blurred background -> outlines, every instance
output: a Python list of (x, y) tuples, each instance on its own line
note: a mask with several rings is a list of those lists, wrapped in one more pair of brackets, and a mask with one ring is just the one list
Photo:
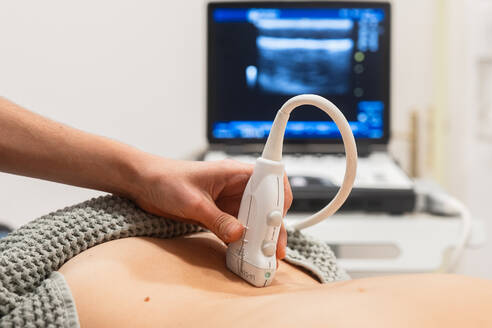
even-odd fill
[[(172, 1), (144, 0), (139, 1), (91, 0), (80, 2), (56, 0), (36, 1), (3, 0), (0, 4), (0, 95), (38, 113), (77, 128), (121, 141), (152, 153), (171, 158), (192, 159), (207, 146), (205, 118), (206, 47), (206, 0)], [(492, 19), (492, 0), (393, 0), (392, 5), (392, 122), (391, 152), (411, 177), (431, 179), (469, 206), (473, 217), (484, 220), (488, 235), (492, 236), (490, 206), (492, 155)], [(100, 194), (94, 191), (0, 173), (0, 220), (15, 227), (48, 212)], [(474, 250), (467, 250), (457, 272), (482, 277), (492, 277), (492, 243), (490, 239), (485, 246)]]

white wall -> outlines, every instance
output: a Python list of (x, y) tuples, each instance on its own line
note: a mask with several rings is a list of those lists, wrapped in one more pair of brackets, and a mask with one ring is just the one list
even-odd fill
[(460, 197), (469, 206), (473, 216), (484, 221), (488, 240), (484, 246), (475, 250), (469, 250), (462, 264), (461, 272), (492, 278), (492, 263), (490, 255), (492, 251), (492, 216), (490, 212), (490, 187), (492, 183), (492, 138), (490, 132), (492, 128), (492, 121), (487, 121), (487, 114), (492, 116), (492, 104), (490, 96), (492, 92), (492, 39), (492, 24), (490, 18), (492, 14), (492, 0), (453, 0), (446, 3), (444, 10), (448, 18), (447, 25), (447, 42), (446, 46), (448, 83), (445, 87), (448, 106), (446, 118), (446, 164), (446, 180), (449, 191)]
[[(434, 35), (433, 31), (435, 26), (435, 1), (422, 0), (412, 1), (398, 0), (393, 2), (392, 55), (392, 140), (390, 149), (405, 169), (409, 170), (410, 164), (409, 144), (410, 132), (409, 120), (411, 111), (416, 111), (425, 115), (432, 107), (434, 88), (433, 78), (434, 68), (433, 61)], [(419, 156), (423, 157), (424, 149)]]
[[(204, 64), (205, 20), (202, 1), (98, 1), (94, 0), (77, 2), (58, 0), (36, 1), (12, 1), (0, 1), (0, 95), (5, 97), (41, 114), (84, 130), (114, 138), (153, 153), (175, 158), (182, 158), (205, 146), (204, 107)], [(0, 218), (17, 225), (59, 207), (83, 200), (96, 193), (51, 183), (0, 174)]]

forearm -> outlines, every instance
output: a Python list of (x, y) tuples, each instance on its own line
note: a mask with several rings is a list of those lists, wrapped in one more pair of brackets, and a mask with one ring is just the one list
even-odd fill
[[(0, 98), (0, 171), (59, 182), (108, 192), (129, 198), (143, 209), (155, 215), (202, 224), (216, 234), (225, 242), (231, 242), (237, 240), (242, 236), (244, 228), (236, 218), (243, 192), (254, 166), (232, 161), (209, 162), (187, 161), (179, 161), (158, 157), (109, 139), (80, 131), (47, 119)], [(278, 257), (283, 259), (286, 240), (285, 228), (281, 228), (279, 240)], [(290, 205), (291, 195), (289, 185), (286, 181), (284, 208), (285, 212)]]
[(102, 137), (93, 135), (50, 120), (22, 108), (0, 97), (0, 171), (59, 182), (94, 189), (131, 197), (130, 192), (140, 185), (138, 168), (146, 154), (124, 144)]

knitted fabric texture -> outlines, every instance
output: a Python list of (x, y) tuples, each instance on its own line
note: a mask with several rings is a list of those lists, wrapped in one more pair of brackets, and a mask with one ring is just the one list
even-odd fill
[(286, 261), (295, 265), (303, 267), (309, 271), (319, 279), (323, 283), (351, 279), (342, 268), (338, 266), (336, 258), (333, 252), (327, 243), (319, 241), (313, 237), (305, 235), (299, 231), (287, 229), (287, 237)]
[[(0, 327), (67, 327), (73, 324), (62, 295), (55, 287), (52, 273), (60, 268), (68, 260), (87, 249), (102, 243), (126, 237), (144, 236), (163, 238), (171, 238), (205, 230), (199, 226), (163, 218), (146, 213), (127, 200), (116, 196), (103, 196), (57, 211), (34, 220), (11, 233), (0, 241)], [(346, 275), (337, 265), (333, 254), (327, 245), (306, 237), (299, 232), (288, 231), (287, 261), (307, 268), (323, 282), (345, 279)]]

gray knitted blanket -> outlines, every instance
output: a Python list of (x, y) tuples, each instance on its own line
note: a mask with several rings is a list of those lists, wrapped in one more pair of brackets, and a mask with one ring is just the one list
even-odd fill
[[(55, 212), (36, 219), (11, 233), (0, 241), (0, 327), (78, 327), (78, 321), (75, 306), (70, 294), (59, 289), (59, 279), (64, 280), (56, 271), (71, 258), (89, 248), (108, 241), (128, 237), (143, 236), (165, 238), (171, 238), (204, 230), (199, 226), (162, 218), (144, 212), (131, 202), (117, 196), (103, 196)], [(327, 245), (305, 236), (298, 232), (288, 231), (287, 261), (306, 268), (323, 283), (349, 278), (345, 272), (338, 267), (333, 253)]]

